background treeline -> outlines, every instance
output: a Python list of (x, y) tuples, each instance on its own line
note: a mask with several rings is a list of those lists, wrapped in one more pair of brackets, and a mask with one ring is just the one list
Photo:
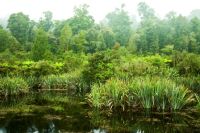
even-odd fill
[(163, 20), (157, 17), (153, 9), (144, 3), (138, 3), (138, 12), (140, 16), (140, 22), (136, 22), (136, 20), (130, 18), (123, 5), (118, 9), (112, 12), (108, 13), (103, 21), (97, 24), (89, 13), (88, 10), (88, 5), (84, 5), (74, 8), (74, 16), (66, 20), (52, 20), (53, 14), (49, 11), (44, 12), (43, 17), (37, 22), (30, 20), (29, 16), (22, 13), (23, 12), (11, 14), (8, 20), (8, 24), (6, 28), (0, 28), (0, 43), (1, 60), (7, 60), (8, 56), (13, 56), (10, 60), (14, 57), (21, 59), (30, 59), (36, 61), (44, 59), (52, 60), (61, 58), (65, 52), (72, 51), (75, 53), (83, 53), (87, 54), (114, 48), (119, 47), (125, 47), (129, 52), (137, 54), (153, 54), (158, 53), (171, 54), (172, 50), (181, 51), (185, 51), (200, 54), (200, 20), (198, 17), (198, 10), (192, 12), (189, 17), (178, 15), (174, 12), (169, 12)]

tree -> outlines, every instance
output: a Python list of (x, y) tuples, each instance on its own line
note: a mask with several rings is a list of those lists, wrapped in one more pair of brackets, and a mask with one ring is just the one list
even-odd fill
[(138, 11), (140, 17), (142, 17), (140, 18), (144, 20), (153, 18), (154, 16), (155, 18), (155, 11), (144, 2), (140, 2), (138, 5)]
[(36, 33), (36, 35), (34, 43), (32, 50), (32, 58), (34, 61), (38, 61), (46, 58), (50, 51), (49, 52), (48, 40), (48, 36), (46, 32), (42, 29), (38, 29)]
[(143, 53), (155, 53), (159, 52), (159, 31), (158, 24), (159, 26), (159, 21), (156, 17), (154, 13), (154, 10), (145, 3), (143, 2), (142, 2), (138, 4), (138, 10), (140, 17), (141, 15), (141, 19), (140, 28), (139, 26), (137, 33), (138, 31), (138, 38), (139, 38), (136, 42), (136, 44), (138, 52)]
[(78, 7), (75, 7), (74, 10), (74, 16), (70, 19), (68, 20), (73, 32), (73, 34), (77, 34), (79, 31), (83, 30), (87, 30), (93, 26), (94, 24), (94, 20), (92, 16), (90, 15), (89, 14), (88, 10), (89, 6), (85, 4)]
[(41, 18), (39, 23), (38, 27), (41, 28), (46, 32), (48, 32), (53, 26), (52, 18), (53, 16), (52, 12), (48, 11), (44, 12), (43, 11), (44, 17), (45, 18)]
[(82, 31), (84, 30), (80, 31), (79, 32), (79, 33), (73, 36), (72, 41), (72, 50), (77, 53), (79, 52), (80, 53), (85, 52), (85, 48), (86, 50), (85, 45), (87, 44), (86, 35), (87, 34), (86, 31)]
[(113, 32), (111, 28), (108, 27), (104, 28), (105, 27), (101, 28), (101, 32), (103, 37), (104, 42), (106, 46), (106, 48), (111, 48), (109, 49), (113, 48), (114, 45), (116, 41), (114, 32)]
[(69, 46), (71, 42), (70, 41), (72, 37), (72, 31), (70, 26), (68, 25), (66, 25), (62, 28), (60, 38), (59, 37), (60, 44), (60, 50), (63, 51), (68, 51), (69, 50)]
[(131, 23), (133, 22), (131, 22), (127, 12), (125, 11), (123, 7), (125, 6), (122, 6), (121, 9), (117, 9), (114, 11), (106, 15), (106, 19), (108, 23), (108, 26), (112, 29), (116, 36), (116, 41), (120, 43), (123, 47), (124, 46), (128, 43), (129, 36), (130, 38), (131, 28)]
[(8, 32), (1, 28), (0, 29), (0, 52), (2, 52), (6, 50), (7, 49), (11, 51), (12, 52), (14, 52), (20, 50), (21, 48), (17, 40)]
[(30, 20), (28, 16), (23, 14), (24, 13), (21, 12), (17, 13), (11, 14), (8, 20), (8, 26), (7, 26), (9, 30), (10, 30), (12, 34), (21, 44), (25, 44), (27, 42), (28, 38), (29, 24)]
[(106, 46), (104, 40), (104, 38), (100, 30), (100, 27), (96, 26), (88, 30), (86, 37), (87, 43), (87, 45), (85, 47), (87, 53), (94, 53), (98, 51), (105, 50)]

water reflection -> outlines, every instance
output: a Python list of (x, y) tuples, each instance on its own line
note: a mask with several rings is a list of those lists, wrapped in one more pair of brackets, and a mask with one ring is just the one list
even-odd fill
[(0, 133), (7, 133), (6, 128), (4, 128), (0, 127)]
[(104, 129), (94, 129), (93, 128), (92, 133), (106, 133), (106, 130)]
[(89, 114), (85, 113), (81, 114), (81, 113), (71, 116), (59, 115), (60, 114), (52, 115), (54, 114), (49, 114), (45, 116), (45, 114), (41, 115), (42, 114), (28, 115), (17, 115), (16, 113), (14, 117), (10, 118), (11, 114), (0, 118), (0, 133), (50, 133), (73, 132), (78, 132), (99, 133), (118, 133), (122, 132), (139, 133), (173, 133), (180, 132), (178, 133), (199, 132), (199, 128), (194, 128), (192, 124), (193, 123), (192, 118), (189, 118), (178, 115), (166, 115), (164, 116), (160, 115), (156, 116), (141, 114), (136, 114), (132, 113), (124, 115), (118, 113), (111, 116), (107, 116), (103, 115), (99, 112), (93, 112)]

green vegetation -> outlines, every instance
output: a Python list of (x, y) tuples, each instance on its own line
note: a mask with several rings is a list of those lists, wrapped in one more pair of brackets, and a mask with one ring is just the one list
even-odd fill
[[(165, 19), (157, 18), (155, 11), (144, 2), (138, 4), (138, 11), (141, 21), (139, 22), (133, 21), (123, 6), (107, 14), (104, 21), (100, 23), (96, 23), (88, 10), (88, 5), (84, 5), (74, 8), (74, 16), (65, 20), (53, 20), (53, 14), (49, 11), (44, 12), (44, 16), (37, 22), (30, 20), (29, 16), (22, 13), (15, 13), (10, 15), (8, 22), (7, 29), (0, 27), (0, 95), (6, 97), (19, 96), (19, 100), (24, 93), (42, 93), (36, 98), (38, 103), (49, 101), (56, 101), (63, 102), (62, 98), (50, 96), (46, 93), (57, 91), (62, 92), (66, 97), (75, 96), (83, 96), (91, 107), (98, 109), (107, 109), (112, 111), (120, 109), (124, 111), (129, 110), (143, 110), (145, 109), (153, 111), (174, 111), (189, 108), (199, 107), (200, 85), (200, 18), (190, 18), (170, 12)], [(55, 110), (64, 111), (59, 105)]]
[(109, 80), (103, 85), (97, 86), (99, 85), (94, 85), (91, 92), (88, 97), (88, 101), (90, 102), (92, 106), (99, 107), (97, 108), (107, 107), (111, 109), (115, 107), (122, 107), (123, 109), (133, 107), (148, 109), (156, 110), (159, 111), (163, 111), (178, 110), (182, 109), (185, 105), (190, 104), (195, 100), (194, 95), (187, 89), (182, 86), (178, 86), (173, 82), (167, 79), (154, 78), (144, 77), (140, 77), (138, 78), (131, 79), (128, 81), (124, 81), (117, 79), (113, 79)]
[(6, 97), (12, 95), (16, 95), (28, 93), (28, 86), (26, 82), (25, 83), (24, 79), (16, 77), (17, 78), (5, 77), (4, 78), (0, 78), (0, 95), (2, 95)]

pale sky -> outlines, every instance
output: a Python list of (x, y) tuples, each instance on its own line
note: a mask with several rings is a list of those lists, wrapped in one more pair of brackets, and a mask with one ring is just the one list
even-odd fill
[(48, 10), (53, 12), (53, 19), (66, 19), (72, 16), (73, 16), (73, 10), (74, 6), (77, 6), (84, 3), (89, 5), (90, 6), (89, 11), (90, 13), (94, 18), (97, 22), (103, 19), (107, 13), (112, 11), (116, 8), (120, 7), (123, 2), (125, 5), (125, 9), (129, 12), (130, 16), (135, 15), (137, 16), (137, 4), (142, 1), (145, 2), (156, 11), (157, 15), (161, 17), (166, 16), (164, 15), (170, 11), (174, 11), (180, 14), (180, 13), (186, 16), (194, 9), (200, 9), (200, 0), (0, 0), (0, 18), (6, 18), (6, 16), (8, 16), (12, 13), (16, 12), (20, 12), (20, 11), (28, 15), (32, 19), (37, 20), (42, 16), (42, 12), (46, 11)]

